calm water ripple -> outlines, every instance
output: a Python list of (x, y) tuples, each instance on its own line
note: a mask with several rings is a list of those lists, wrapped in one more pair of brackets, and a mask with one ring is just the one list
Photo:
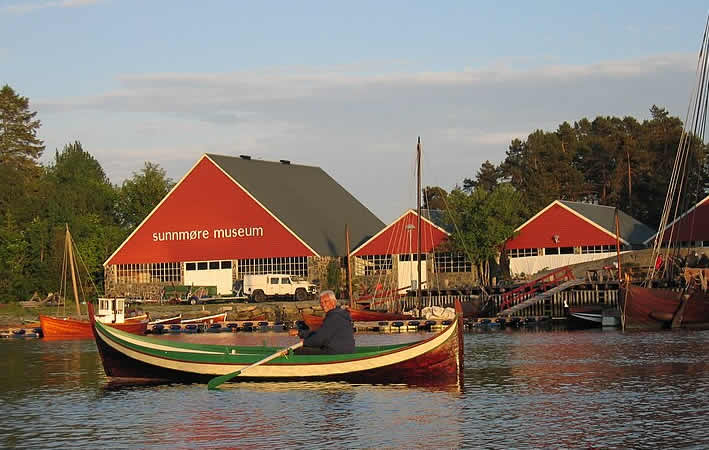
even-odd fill
[[(398, 448), (463, 447), (509, 448), (705, 448), (709, 447), (709, 370), (707, 359), (709, 332), (669, 332), (624, 334), (614, 331), (545, 331), (505, 330), (465, 334), (465, 380), (462, 389), (437, 389), (401, 386), (356, 385), (341, 383), (231, 383), (219, 391), (208, 391), (204, 385), (158, 385), (126, 386), (106, 380), (93, 341), (49, 341), (38, 339), (11, 339), (0, 342), (0, 409), (4, 426), (0, 427), (0, 447), (167, 448), (226, 447)], [(288, 345), (283, 334), (254, 334), (237, 337), (245, 344)], [(357, 335), (360, 344), (413, 340), (421, 335), (371, 335)], [(233, 342), (236, 336), (227, 334), (198, 337), (216, 342)], [(197, 339), (196, 335), (168, 339)]]

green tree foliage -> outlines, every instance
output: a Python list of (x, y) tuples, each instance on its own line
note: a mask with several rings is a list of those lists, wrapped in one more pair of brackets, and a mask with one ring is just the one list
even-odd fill
[(134, 172), (131, 178), (124, 181), (120, 190), (118, 211), (122, 225), (128, 228), (132, 228), (141, 223), (154, 208), (168, 193), (174, 185), (173, 180), (167, 177), (165, 170), (159, 167), (159, 165), (149, 162), (145, 162), (143, 169), (139, 172)]
[(490, 191), (479, 187), (468, 193), (460, 189), (453, 190), (448, 197), (451, 208), (450, 216), (454, 231), (449, 240), (450, 250), (457, 252), (463, 252), (478, 268), (483, 284), (488, 284), (490, 280), (490, 264), (496, 260), (505, 242), (513, 236), (515, 228), (521, 223), (523, 207), (523, 196), (509, 183), (503, 183), (496, 186)]
[[(524, 217), (528, 218), (555, 199), (585, 201), (618, 207), (649, 226), (657, 226), (668, 184), (673, 161), (682, 131), (682, 122), (677, 118), (670, 117), (666, 110), (653, 105), (650, 111), (652, 118), (641, 123), (631, 117), (598, 117), (592, 121), (585, 118), (571, 124), (563, 122), (554, 133), (538, 130), (528, 135), (526, 140), (515, 139), (510, 144), (505, 159), (499, 167), (502, 178), (510, 182), (523, 196), (525, 208)], [(686, 176), (687, 208), (706, 195), (709, 179), (707, 147), (693, 136), (692, 165), (696, 170)], [(478, 175), (491, 172), (488, 162), (481, 167)], [(476, 182), (466, 180), (471, 188), (477, 186)]]
[(470, 192), (476, 188), (480, 188), (490, 192), (497, 186), (500, 176), (500, 169), (493, 164), (487, 159), (482, 165), (474, 180), (467, 178), (463, 180), (463, 191)]
[(446, 210), (446, 201), (448, 194), (445, 189), (437, 186), (433, 187), (429, 186), (423, 189), (423, 195), (422, 208), (426, 209), (435, 210)]
[(26, 167), (34, 167), (44, 148), (43, 142), (37, 138), (37, 132), (40, 126), (40, 121), (35, 118), (37, 113), (29, 111), (29, 100), (25, 97), (19, 96), (9, 85), (4, 85), (0, 90), (0, 164), (13, 166), (17, 168)]
[(19, 95), (8, 85), (4, 85), (0, 90), (0, 180), (4, 180), (0, 185), (0, 219), (9, 212), (13, 212), (14, 220), (25, 221), (31, 220), (36, 211), (31, 196), (36, 191), (38, 178), (41, 172), (38, 160), (44, 149), (43, 142), (37, 138), (37, 132), (40, 126), (40, 122), (36, 117), (37, 113), (29, 110), (29, 100)]

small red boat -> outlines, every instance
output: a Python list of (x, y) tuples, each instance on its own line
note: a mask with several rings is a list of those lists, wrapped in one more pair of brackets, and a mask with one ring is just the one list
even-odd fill
[[(39, 315), (40, 325), (44, 337), (51, 338), (65, 338), (88, 339), (93, 338), (93, 334), (91, 324), (88, 320)], [(134, 334), (146, 334), (148, 321), (143, 321), (130, 321), (122, 323), (107, 323), (106, 325)]]
[[(125, 298), (98, 298), (98, 314), (96, 314), (95, 319), (109, 326), (134, 334), (145, 334), (147, 330), (148, 319), (147, 315), (125, 318)], [(93, 337), (91, 321), (78, 318), (61, 317), (40, 315), (39, 318), (43, 336), (47, 338), (66, 338), (89, 339)], [(80, 284), (80, 280), (77, 274), (78, 270), (75, 263), (74, 254), (75, 246), (67, 225), (65, 236), (65, 259), (67, 263), (64, 268), (65, 272), (70, 270), (72, 283), (74, 290), (74, 298), (76, 306), (77, 317), (81, 317), (80, 310), (79, 292), (76, 286)], [(91, 311), (93, 312), (93, 305), (88, 302)], [(64, 296), (60, 290), (60, 297)]]

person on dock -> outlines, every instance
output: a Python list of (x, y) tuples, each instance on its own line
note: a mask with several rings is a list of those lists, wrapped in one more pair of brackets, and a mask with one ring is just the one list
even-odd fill
[(337, 299), (333, 291), (327, 290), (320, 293), (319, 299), (321, 307), (326, 314), (321, 327), (317, 331), (305, 330), (298, 331), (298, 336), (303, 338), (303, 347), (295, 351), (296, 354), (333, 354), (352, 353), (355, 349), (355, 344), (353, 326), (349, 311), (339, 307), (337, 304)]

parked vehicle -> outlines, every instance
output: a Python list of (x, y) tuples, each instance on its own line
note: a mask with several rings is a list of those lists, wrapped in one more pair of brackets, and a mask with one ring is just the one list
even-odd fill
[(283, 274), (259, 274), (257, 275), (244, 275), (243, 286), (243, 293), (249, 297), (252, 301), (259, 302), (263, 302), (270, 298), (279, 297), (291, 297), (298, 301), (303, 301), (307, 299), (316, 292), (316, 286), (308, 281), (303, 281), (295, 280), (291, 275)]

